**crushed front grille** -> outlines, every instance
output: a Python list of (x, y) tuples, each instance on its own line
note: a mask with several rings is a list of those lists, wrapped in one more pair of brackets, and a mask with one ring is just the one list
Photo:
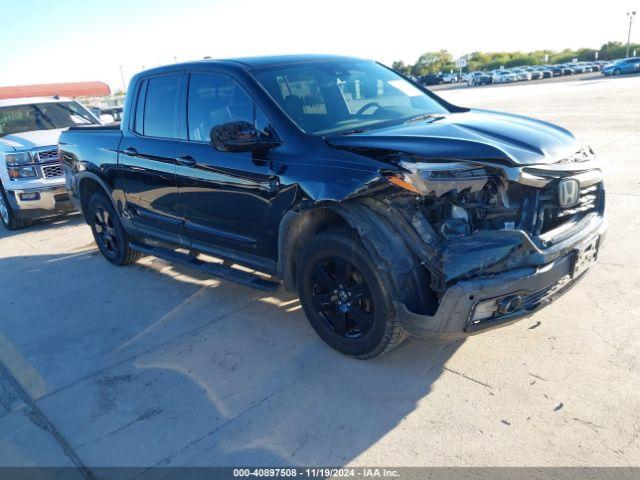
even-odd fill
[(566, 208), (561, 207), (558, 202), (557, 186), (553, 184), (542, 192), (540, 196), (538, 215), (539, 220), (538, 227), (538, 234), (542, 234), (554, 229), (576, 216), (598, 211), (601, 203), (603, 194), (602, 183), (601, 183), (580, 188), (579, 202), (576, 205)]

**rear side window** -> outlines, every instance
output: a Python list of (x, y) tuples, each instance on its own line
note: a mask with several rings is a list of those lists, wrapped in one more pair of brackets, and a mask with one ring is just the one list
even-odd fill
[(143, 135), (164, 138), (178, 138), (179, 93), (180, 79), (180, 75), (169, 75), (149, 79), (146, 93), (144, 114)]
[(136, 102), (135, 113), (134, 127), (133, 129), (136, 133), (143, 134), (144, 105), (145, 98), (147, 86), (147, 80), (144, 80), (141, 84)]

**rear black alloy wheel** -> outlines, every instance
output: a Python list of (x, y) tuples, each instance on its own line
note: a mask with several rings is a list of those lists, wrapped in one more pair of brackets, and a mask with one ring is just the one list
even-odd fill
[(104, 193), (97, 192), (90, 198), (86, 212), (86, 218), (92, 230), (94, 238), (99, 249), (105, 258), (110, 262), (116, 265), (121, 266), (134, 262), (141, 257), (140, 253), (131, 249), (129, 245), (128, 236), (122, 225), (113, 205)]
[(366, 334), (371, 328), (374, 315), (374, 308), (369, 287), (361, 274), (350, 261), (343, 258), (334, 257), (324, 260), (317, 261), (312, 271), (312, 298), (314, 306), (320, 317), (326, 322), (327, 326), (339, 336), (346, 338), (357, 338)]
[(96, 239), (102, 249), (103, 249), (111, 255), (116, 255), (118, 251), (118, 240), (112, 218), (109, 213), (109, 212), (99, 205), (94, 212), (94, 219), (93, 219), (95, 231), (97, 235)]
[(310, 323), (316, 332), (328, 345), (342, 353), (361, 359), (367, 359), (386, 353), (406, 339), (406, 334), (397, 321), (389, 280), (384, 272), (377, 269), (373, 261), (355, 233), (347, 228), (336, 228), (318, 234), (306, 247), (301, 254), (296, 276), (301, 304)]

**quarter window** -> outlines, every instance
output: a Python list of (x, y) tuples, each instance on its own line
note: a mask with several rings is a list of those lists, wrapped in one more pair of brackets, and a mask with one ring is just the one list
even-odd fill
[(147, 80), (144, 80), (141, 84), (136, 102), (135, 115), (134, 127), (133, 129), (136, 133), (143, 134), (144, 105), (144, 101), (146, 93), (147, 84)]

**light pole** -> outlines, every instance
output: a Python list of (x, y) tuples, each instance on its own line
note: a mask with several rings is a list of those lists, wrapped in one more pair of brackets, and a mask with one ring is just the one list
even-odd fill
[(631, 30), (632, 26), (633, 19), (636, 14), (636, 10), (628, 12), (627, 11), (627, 15), (629, 19), (629, 24), (628, 35), (626, 51), (626, 57), (629, 57), (630, 39)]
[(121, 65), (119, 65), (119, 68), (122, 82), (123, 88), (123, 92), (126, 92), (126, 86), (123, 73), (123, 66)]

